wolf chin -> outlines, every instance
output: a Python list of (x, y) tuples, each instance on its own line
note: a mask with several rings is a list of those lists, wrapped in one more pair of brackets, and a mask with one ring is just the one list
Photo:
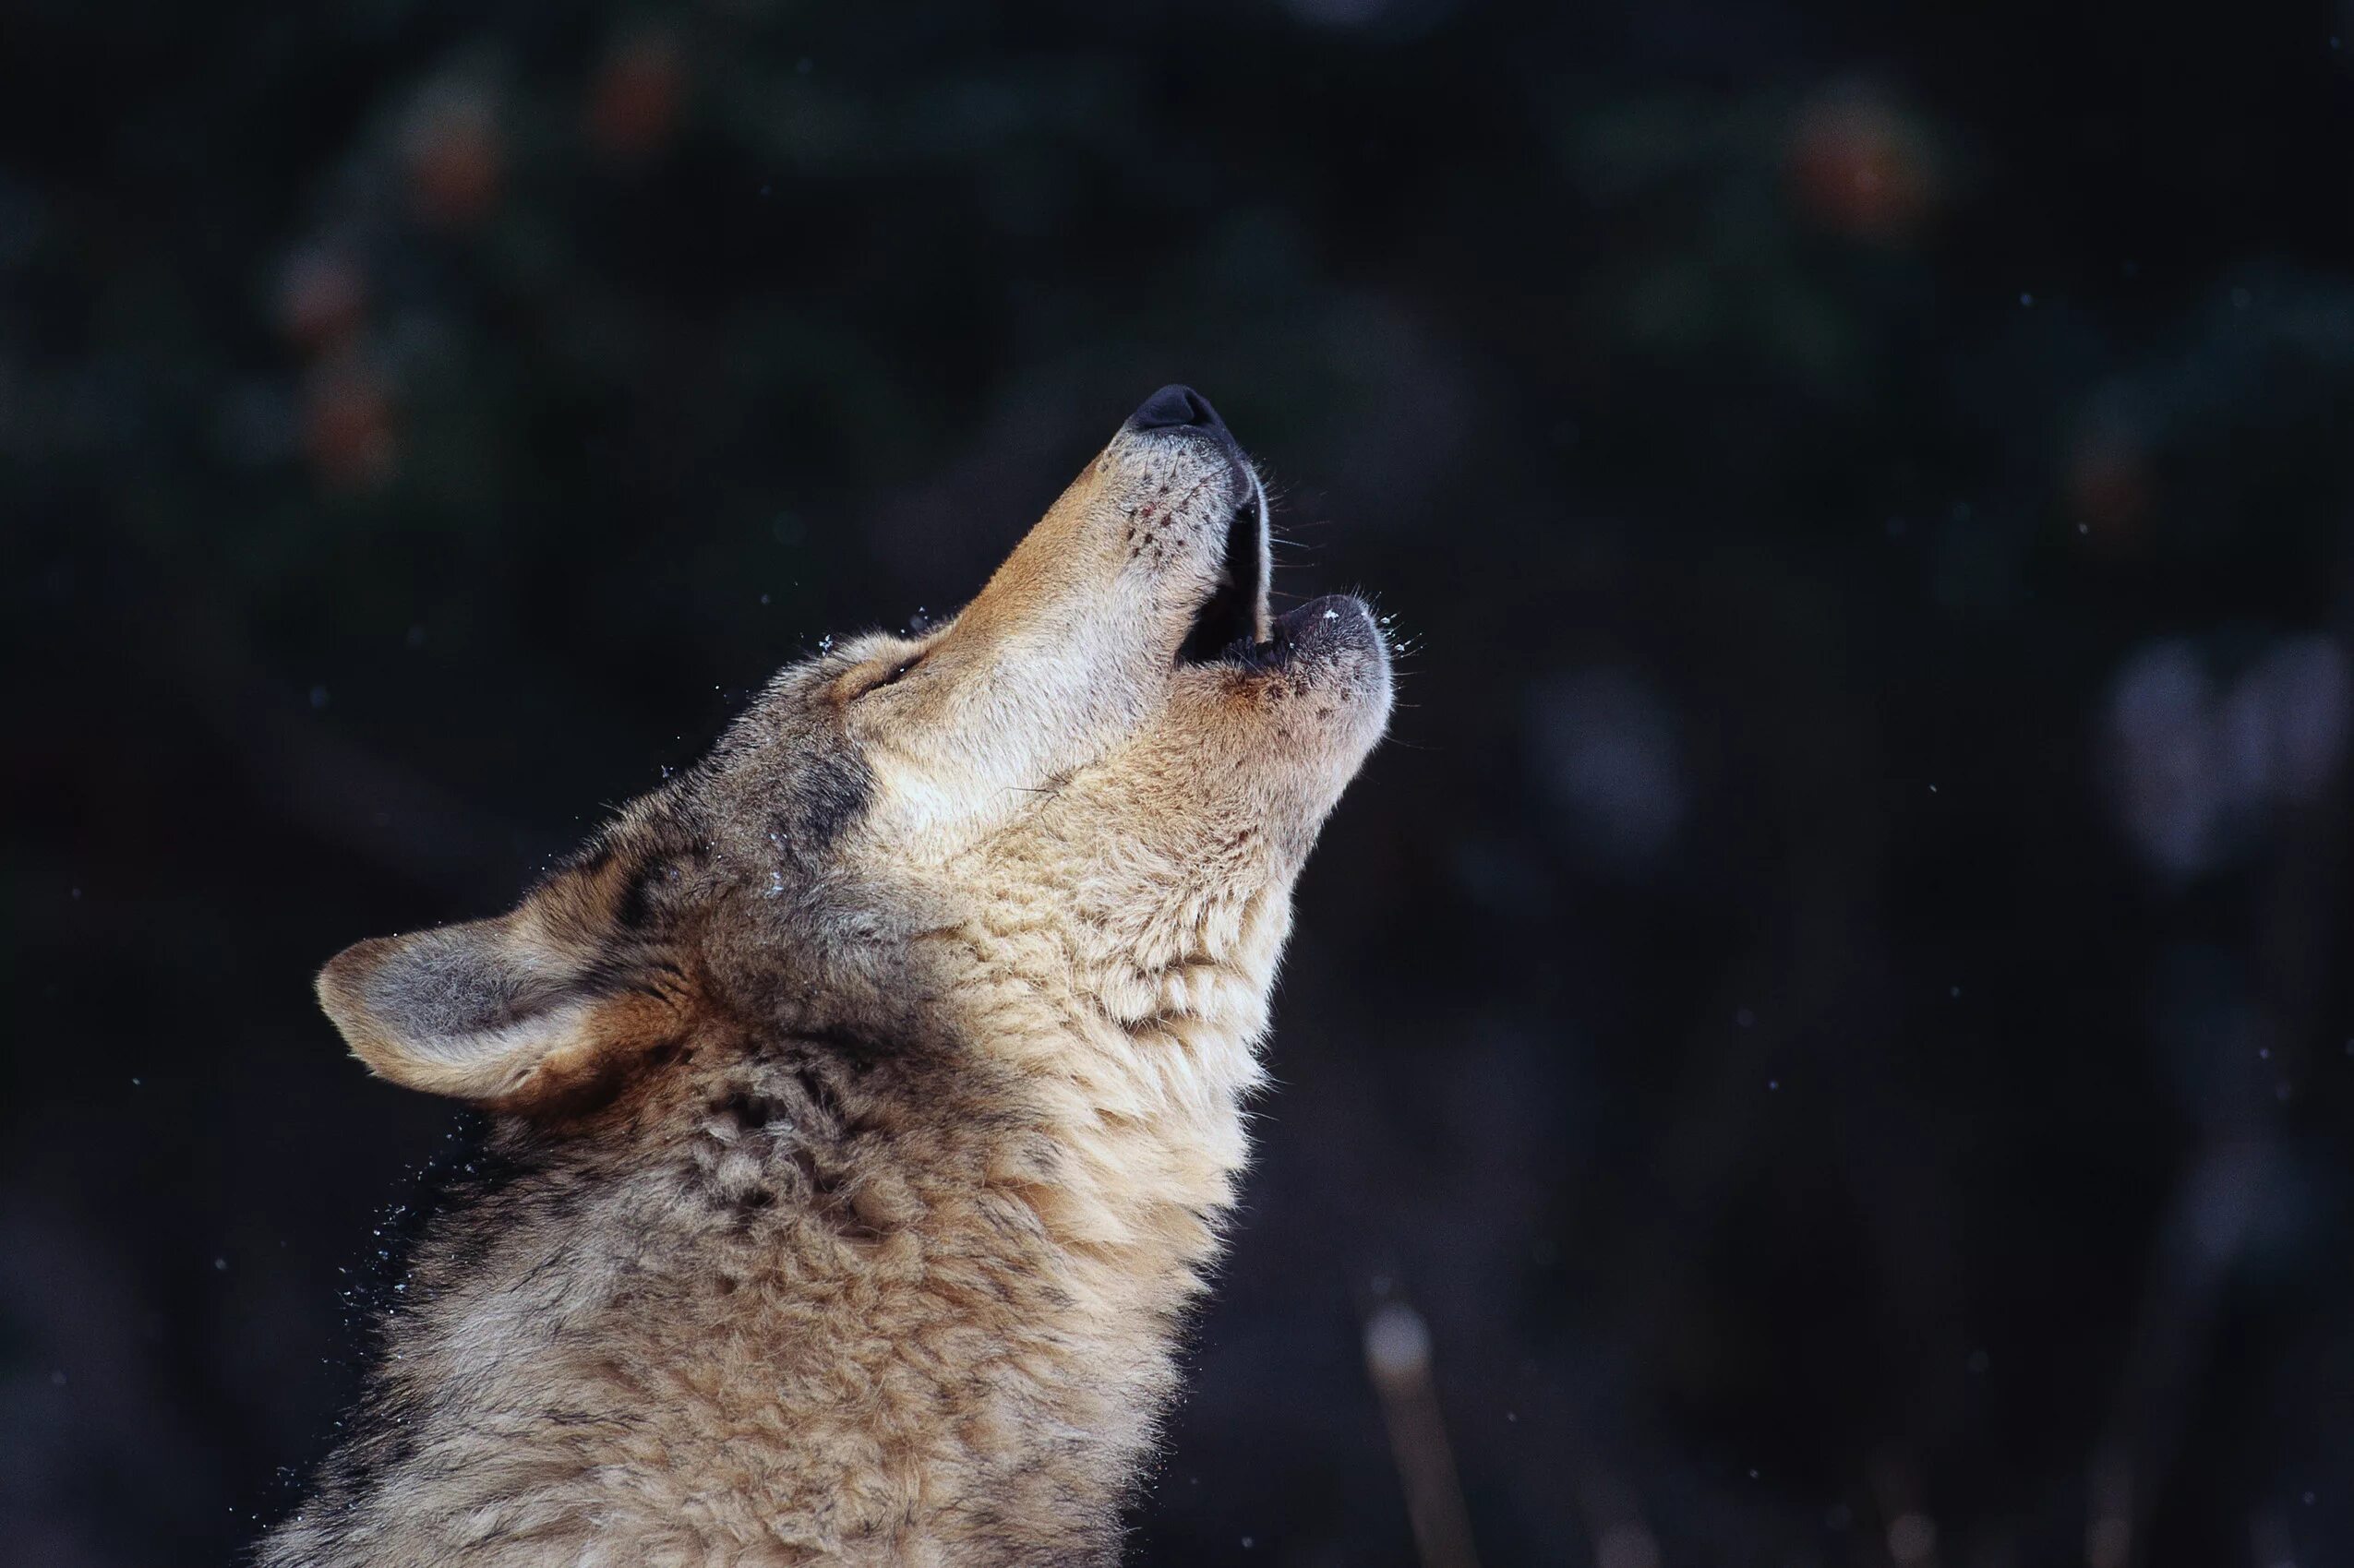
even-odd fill
[(1152, 1447), (1182, 1315), (1200, 1289), (1247, 1153), (1243, 1118), (1295, 879), (1326, 816), (1384, 729), (1391, 700), (1388, 652), (1364, 604), (1337, 596), (1271, 616), (1267, 501), (1255, 473), (1207, 401), (1175, 386), (1147, 401), (957, 616), (915, 637), (863, 636), (780, 673), (701, 764), (632, 804), (504, 916), (360, 942), (325, 967), (318, 994), (354, 1053), (380, 1077), (486, 1109), (498, 1179), (459, 1191), (419, 1243), (363, 1403), (303, 1504), (259, 1544), (262, 1565), (1077, 1564), (1117, 1561), (1121, 1507)]

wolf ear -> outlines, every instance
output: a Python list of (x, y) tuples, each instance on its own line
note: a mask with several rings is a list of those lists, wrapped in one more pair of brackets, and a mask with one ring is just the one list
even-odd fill
[(549, 1107), (601, 1082), (643, 1047), (658, 1043), (677, 1022), (673, 1005), (661, 992), (620, 984), (595, 942), (558, 938), (535, 898), (508, 916), (358, 942), (328, 964), (316, 983), (320, 1002), (353, 1050), (374, 1072), (396, 1083), (497, 1108), (521, 1110)]

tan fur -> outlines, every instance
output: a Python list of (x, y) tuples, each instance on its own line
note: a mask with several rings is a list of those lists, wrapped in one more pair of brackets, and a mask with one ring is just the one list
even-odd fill
[(263, 1564), (1081, 1563), (1116, 1559), (1120, 1512), (1172, 1387), (1172, 1336), (1210, 1262), (1247, 1148), (1243, 1118), (1296, 874), (1322, 820), (1381, 731), (1389, 703), (1387, 652), (1362, 604), (1335, 600), (1276, 625), (1255, 595), (1244, 624), (1273, 651), (1214, 663), (1179, 659), (1188, 626), (1224, 578), (1235, 516), (1264, 501), (1223, 431), (1123, 430), (957, 618), (915, 640), (871, 636), (783, 674), (699, 769), (636, 804), (509, 916), (354, 947), (321, 975), (320, 999), (357, 1055), (387, 1079), (491, 1108), (489, 1162), (427, 1234), (389, 1317), (378, 1378), (310, 1500), (262, 1544)]

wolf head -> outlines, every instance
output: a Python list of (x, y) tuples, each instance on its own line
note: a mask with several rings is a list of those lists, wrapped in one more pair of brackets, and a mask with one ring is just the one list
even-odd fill
[(1385, 727), (1391, 690), (1387, 652), (1372, 615), (1355, 598), (1327, 598), (1270, 616), (1267, 500), (1256, 474), (1210, 405), (1188, 388), (1169, 387), (1139, 408), (960, 613), (914, 637), (860, 636), (780, 673), (702, 763), (636, 801), (505, 916), (357, 943), (326, 966), (318, 992), (356, 1055), (388, 1080), (499, 1109), (557, 1119), (716, 1040), (793, 1035), (876, 1050), (1059, 1035), (1108, 1023), (1127, 1034), (1196, 1028), (1245, 1044), (1260, 1031), (1295, 877), (1324, 820)]

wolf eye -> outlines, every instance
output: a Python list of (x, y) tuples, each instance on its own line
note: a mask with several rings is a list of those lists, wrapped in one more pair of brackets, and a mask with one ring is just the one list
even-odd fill
[(879, 678), (858, 693), (860, 697), (895, 683), (921, 663), (923, 655), (919, 653), (907, 658), (891, 668)]

